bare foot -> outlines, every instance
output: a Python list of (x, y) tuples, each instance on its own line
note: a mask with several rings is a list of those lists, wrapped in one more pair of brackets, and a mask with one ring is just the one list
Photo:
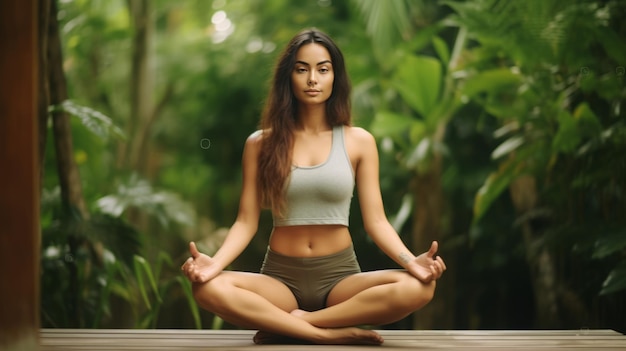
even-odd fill
[[(352, 327), (345, 328), (320, 328), (320, 333), (313, 335), (308, 338), (302, 339), (276, 334), (264, 331), (258, 331), (252, 339), (257, 344), (307, 344), (350, 345), (381, 345), (385, 340), (375, 331)], [(309, 312), (299, 309), (294, 309), (290, 314), (303, 320)]]
[(322, 335), (308, 339), (300, 339), (288, 336), (276, 334), (264, 331), (258, 331), (252, 339), (256, 345), (283, 345), (287, 344), (296, 345), (319, 344), (328, 345), (381, 345), (385, 340), (378, 333), (372, 330), (368, 330), (357, 328), (332, 328), (328, 329), (322, 329)]
[(354, 327), (349, 327), (347, 328), (335, 328), (323, 329), (324, 332), (328, 333), (328, 336), (315, 342), (321, 344), (340, 344), (351, 345), (355, 344), (362, 345), (381, 345), (385, 340), (376, 332), (372, 330), (367, 330)]
[(380, 345), (385, 341), (378, 333), (374, 331), (351, 327), (352, 328), (338, 328), (322, 329), (322, 335), (316, 338), (314, 337), (308, 340), (295, 338), (263, 331), (258, 331), (253, 338), (255, 344), (301, 344), (356, 345)]
[(260, 345), (263, 344), (312, 344), (312, 342), (305, 340), (272, 333), (263, 331), (258, 331), (253, 338), (253, 342)]

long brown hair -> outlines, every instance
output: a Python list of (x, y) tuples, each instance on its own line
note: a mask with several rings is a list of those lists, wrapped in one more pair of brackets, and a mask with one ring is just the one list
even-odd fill
[(291, 82), (291, 74), (295, 65), (295, 59), (298, 49), (304, 45), (314, 43), (324, 46), (329, 52), (333, 66), (334, 78), (332, 93), (326, 103), (326, 114), (328, 122), (331, 126), (351, 124), (351, 116), (350, 97), (351, 85), (346, 70), (343, 54), (331, 38), (315, 28), (302, 31), (292, 38), (279, 58), (275, 68), (270, 90), (260, 123), (260, 127), (263, 131), (262, 143), (258, 163), (258, 182), (262, 205), (270, 208), (277, 214), (282, 214), (285, 207), (284, 188), (291, 171), (292, 163), (292, 149), (296, 124), (298, 103), (293, 93)]

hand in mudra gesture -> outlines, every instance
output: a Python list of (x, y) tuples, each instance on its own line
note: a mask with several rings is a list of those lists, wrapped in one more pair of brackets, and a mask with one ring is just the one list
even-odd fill
[(186, 277), (193, 283), (204, 283), (212, 279), (222, 271), (216, 263), (214, 259), (207, 255), (199, 252), (194, 242), (190, 242), (189, 249), (191, 255), (181, 267), (181, 269)]
[(421, 281), (425, 283), (429, 283), (440, 278), (446, 269), (446, 265), (441, 257), (436, 255), (438, 249), (438, 245), (437, 241), (433, 241), (429, 250), (421, 254), (408, 262), (407, 270), (414, 276)]

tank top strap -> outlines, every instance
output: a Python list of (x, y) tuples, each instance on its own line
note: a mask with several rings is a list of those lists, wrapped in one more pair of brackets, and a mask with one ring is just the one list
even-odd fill
[(344, 125), (341, 125), (333, 127), (333, 136), (331, 150), (331, 159), (335, 165), (339, 164), (343, 164), (347, 165), (350, 170), (350, 172), (354, 177), (354, 171), (352, 168), (351, 161), (346, 148), (345, 141), (345, 137), (344, 133), (345, 127)]

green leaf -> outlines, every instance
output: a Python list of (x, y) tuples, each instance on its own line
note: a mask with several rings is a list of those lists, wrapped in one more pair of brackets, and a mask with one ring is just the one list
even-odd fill
[(582, 91), (596, 94), (606, 100), (621, 99), (623, 84), (623, 80), (616, 79), (618, 74), (617, 70), (624, 67), (619, 66), (615, 68), (616, 72), (609, 72), (602, 74), (599, 72), (590, 72), (586, 75), (580, 78), (579, 83)]
[(405, 162), (407, 168), (410, 169), (416, 170), (420, 173), (428, 169), (428, 162), (430, 158), (431, 153), (429, 152), (433, 148), (432, 141), (428, 138), (423, 138), (413, 149), (410, 153)]
[(436, 104), (439, 98), (442, 81), (442, 67), (440, 61), (431, 57), (423, 56), (410, 55), (400, 62), (392, 81), (393, 85), (406, 103), (423, 117), (429, 116)]
[(626, 260), (624, 260), (611, 271), (603, 283), (602, 288), (599, 295), (606, 295), (626, 289)]
[(584, 135), (591, 136), (599, 135), (602, 131), (602, 126), (597, 116), (591, 109), (587, 102), (582, 102), (584, 103), (579, 104), (574, 111), (573, 116), (577, 120), (578, 124), (580, 130)]
[(146, 306), (149, 310), (152, 309), (151, 303), (147, 293), (146, 288), (141, 270), (140, 265), (137, 260), (135, 260), (134, 265), (134, 269), (139, 288), (142, 297)]
[(565, 111), (560, 111), (557, 118), (559, 123), (559, 128), (552, 142), (552, 147), (554, 151), (569, 153), (573, 151), (579, 144), (581, 140), (577, 122), (569, 112)]
[(624, 46), (624, 39), (618, 35), (615, 31), (606, 27), (596, 26), (593, 28), (597, 39), (603, 46), (607, 54), (616, 62), (622, 63), (626, 62), (626, 46)]
[(366, 30), (371, 35), (376, 46), (385, 49), (393, 47), (393, 44), (399, 40), (404, 32), (410, 27), (411, 18), (406, 4), (404, 0), (391, 0), (381, 1), (359, 0), (356, 3), (366, 21)]
[(148, 288), (144, 281), (144, 274), (148, 279), (149, 285), (152, 289), (159, 303), (163, 302), (162, 301), (158, 289), (156, 281), (153, 276), (151, 267), (143, 257), (136, 255), (134, 257), (134, 269), (136, 278), (138, 282), (140, 292), (148, 309), (152, 309), (152, 306), (148, 297)]
[(114, 217), (118, 217), (131, 206), (142, 210), (156, 217), (164, 227), (168, 225), (170, 221), (185, 225), (191, 225), (195, 220), (195, 211), (190, 203), (183, 200), (178, 194), (167, 191), (155, 191), (147, 180), (141, 179), (134, 174), (126, 183), (118, 186), (117, 193), (105, 196), (97, 200), (96, 205), (99, 211)]
[(50, 107), (48, 111), (53, 112), (63, 111), (78, 118), (87, 129), (102, 139), (106, 140), (111, 137), (113, 137), (124, 140), (126, 137), (123, 131), (113, 123), (112, 119), (104, 114), (96, 110), (86, 106), (79, 105), (70, 100), (66, 100), (59, 105)]
[(110, 316), (110, 297), (113, 287), (113, 283), (117, 277), (117, 272), (124, 269), (122, 263), (116, 259), (114, 254), (111, 251), (104, 249), (102, 254), (105, 271), (105, 274), (102, 278), (103, 285), (100, 293), (98, 305), (96, 308), (96, 312), (92, 323), (91, 328), (99, 328), (104, 315), (105, 316)]
[(173, 267), (174, 263), (169, 254), (165, 251), (160, 251), (158, 254), (156, 267), (154, 271), (154, 275), (159, 278), (162, 267), (164, 263), (169, 267)]
[(592, 258), (597, 259), (601, 259), (626, 249), (626, 230), (622, 230), (600, 237), (594, 244), (594, 249), (593, 253)]
[(519, 74), (514, 72), (507, 68), (498, 68), (496, 69), (486, 70), (469, 77), (466, 81), (461, 90), (462, 95), (468, 96), (469, 98), (473, 98), (482, 93), (498, 93), (505, 89), (517, 86), (521, 82), (521, 78)]
[(422, 123), (409, 116), (394, 113), (387, 111), (381, 111), (377, 113), (370, 127), (372, 134), (378, 137), (395, 136), (414, 128), (414, 125), (418, 125)]
[(519, 147), (524, 144), (524, 137), (520, 136), (513, 136), (505, 141), (493, 150), (492, 155), (491, 154), (492, 159), (498, 159), (509, 154), (514, 151)]
[(475, 197), (473, 210), (474, 214), (473, 223), (478, 222), (491, 206), (494, 201), (506, 190), (514, 179), (518, 177), (521, 173), (519, 166), (519, 162), (513, 159), (501, 164), (497, 172), (492, 172), (478, 191)]
[(413, 197), (409, 192), (402, 197), (402, 202), (400, 207), (394, 215), (390, 217), (390, 222), (392, 226), (396, 231), (396, 232), (400, 233), (402, 228), (409, 218), (412, 212), (413, 206)]
[(399, 45), (401, 50), (405, 52), (418, 52), (420, 51), (431, 42), (438, 32), (447, 27), (447, 25), (441, 22), (438, 22), (426, 27), (420, 28), (417, 31), (411, 38), (410, 40), (406, 42)]
[(423, 122), (419, 120), (414, 120), (414, 121), (409, 131), (409, 139), (411, 144), (413, 145), (418, 142), (422, 140), (425, 136), (426, 128), (426, 123)]
[(447, 45), (445, 41), (438, 36), (433, 36), (432, 41), (433, 46), (439, 57), (445, 66), (447, 66), (450, 60), (450, 53)]
[(217, 330), (222, 329), (223, 325), (223, 319), (216, 315), (215, 315), (213, 319), (212, 325), (212, 329), (215, 330)]
[(198, 307), (193, 296), (193, 292), (192, 290), (191, 283), (185, 278), (181, 276), (176, 276), (176, 280), (181, 286), (185, 297), (187, 301), (194, 320), (194, 323), (197, 329), (201, 329), (202, 327), (200, 316), (200, 312)]
[(111, 293), (125, 301), (132, 303), (132, 297), (131, 290), (128, 284), (121, 282), (123, 281), (118, 281), (114, 280), (114, 281), (109, 282), (110, 286), (110, 289)]

